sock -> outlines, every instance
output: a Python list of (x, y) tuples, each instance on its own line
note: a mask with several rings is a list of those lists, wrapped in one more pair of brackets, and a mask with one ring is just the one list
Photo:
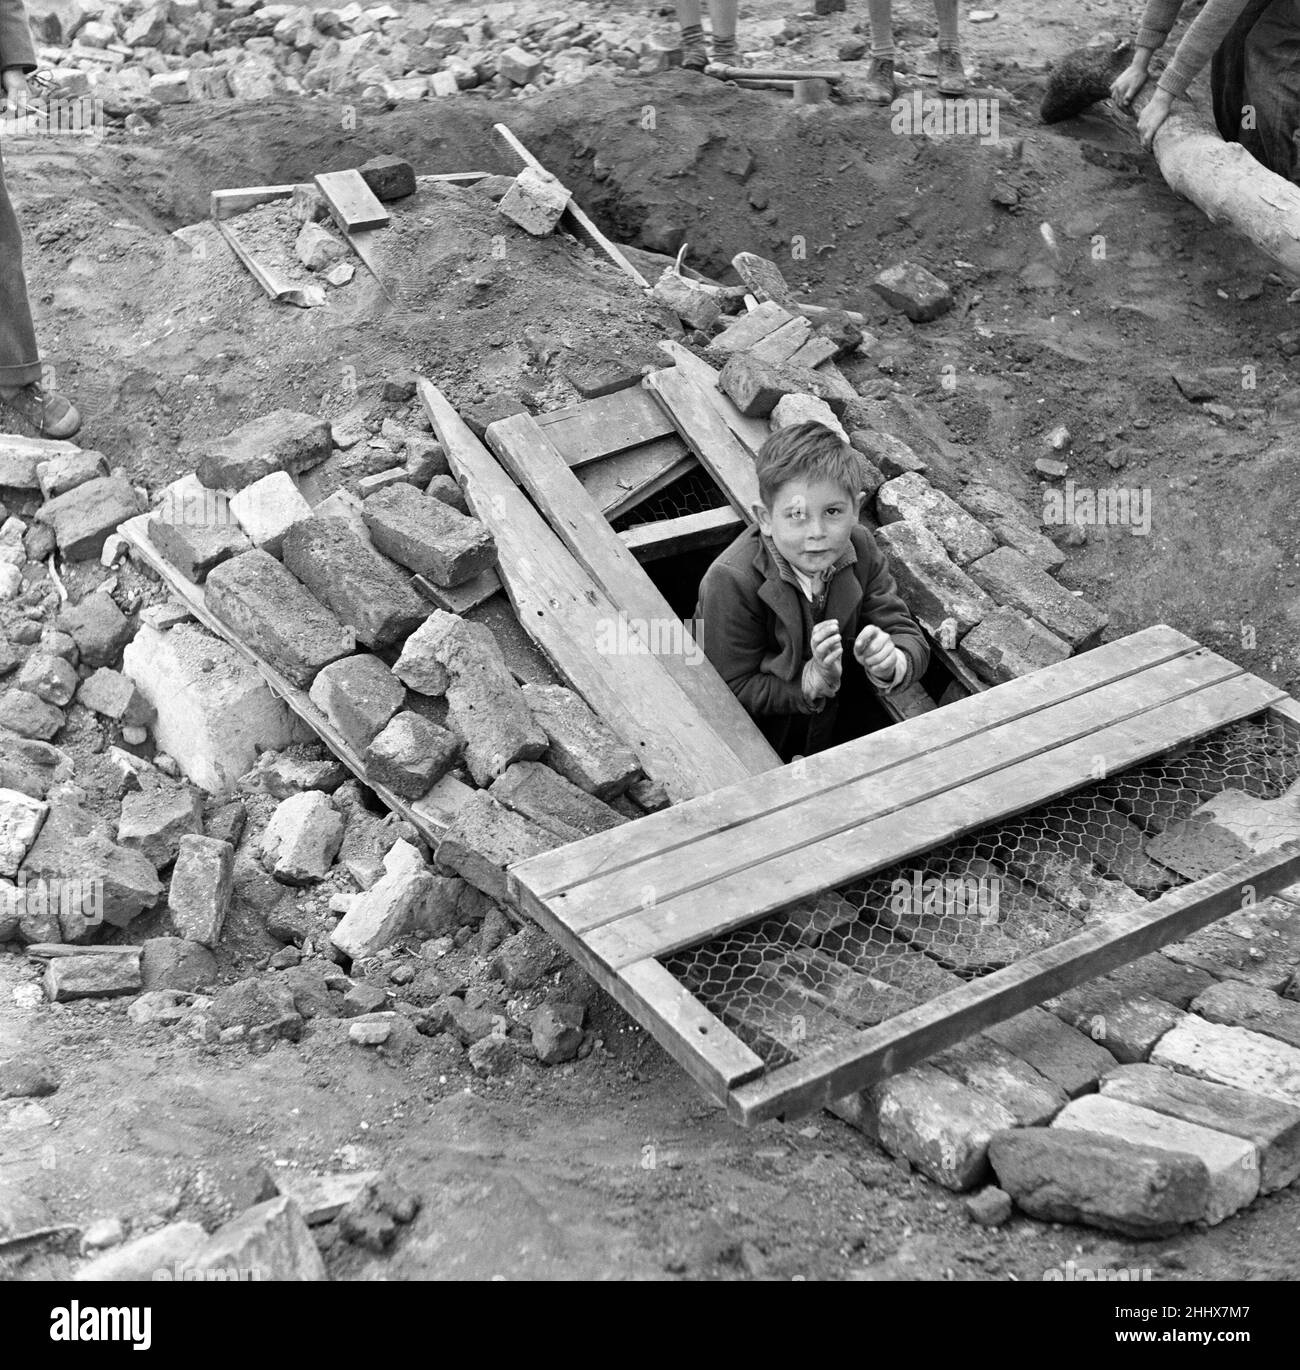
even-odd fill
[(682, 25), (681, 34), (684, 46), (688, 48), (703, 43), (703, 30), (701, 24)]
[(733, 58), (737, 55), (737, 43), (734, 35), (725, 37), (714, 35), (712, 45), (714, 58), (721, 61)]
[(895, 58), (895, 51), (892, 39), (888, 43), (877, 46), (873, 41), (870, 51), (870, 57), (874, 60), (886, 60), (893, 61)]
[(957, 50), (959, 45), (957, 5), (936, 4), (936, 10), (938, 21), (938, 49), (943, 50)]

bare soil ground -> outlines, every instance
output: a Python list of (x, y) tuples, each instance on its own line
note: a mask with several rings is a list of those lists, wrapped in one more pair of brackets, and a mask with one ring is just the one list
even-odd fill
[[(562, 397), (565, 357), (603, 343), (648, 349), (665, 331), (662, 319), (616, 271), (553, 243), (494, 259), (488, 210), (453, 191), (411, 258), (410, 288), (389, 299), (361, 272), (326, 311), (273, 307), (228, 253), (191, 254), (166, 235), (205, 216), (211, 188), (296, 181), (388, 151), (408, 156), (419, 173), (517, 170), (490, 128), (503, 117), (614, 237), (665, 252), (687, 241), (692, 265), (720, 273), (740, 249), (770, 254), (809, 298), (863, 310), (883, 343), (882, 356), (848, 368), (859, 387), (893, 381), (933, 402), (980, 472), (1039, 508), (1034, 462), (1057, 424), (1071, 429), (1071, 476), (1081, 485), (1150, 488), (1154, 518), (1146, 537), (1123, 527), (1089, 529), (1062, 578), (1110, 612), (1117, 633), (1166, 621), (1294, 692), (1300, 684), (1300, 543), (1295, 518), (1300, 387), (1274, 338), (1297, 323), (1291, 283), (1172, 195), (1128, 135), (1100, 114), (1048, 130), (1035, 121), (1047, 60), (1104, 28), (1126, 33), (1137, 10), (1013, 2), (964, 37), (980, 88), (1000, 92), (1001, 136), (1020, 150), (894, 135), (887, 112), (860, 104), (795, 113), (779, 94), (737, 91), (687, 73), (587, 83), (518, 103), (455, 98), (349, 121), (333, 101), (188, 107), (145, 136), (7, 146), (6, 172), (27, 232), (28, 272), (44, 350), (89, 417), (81, 439), (152, 488), (187, 469), (178, 444), (282, 407), (336, 414), (397, 367), (421, 370), (463, 403), (509, 389), (542, 406)], [(997, 1231), (972, 1226), (958, 1198), (909, 1173), (829, 1115), (744, 1133), (704, 1101), (654, 1043), (598, 994), (590, 1009), (602, 1046), (576, 1064), (483, 1082), (426, 1043), (406, 1058), (354, 1048), (329, 1022), (266, 1054), (200, 1047), (128, 1023), (121, 1005), (31, 1006), (32, 971), (15, 958), (0, 960), (0, 1056), (35, 1049), (63, 1075), (50, 1126), (8, 1130), (0, 1143), (0, 1207), (37, 1202), (47, 1221), (84, 1223), (102, 1215), (216, 1218), (249, 1202), (250, 1167), (384, 1167), (425, 1197), (425, 1209), (388, 1258), (331, 1250), (336, 1277), (1040, 1278), (1063, 1262), (1153, 1269), (1155, 1279), (1290, 1277), (1300, 1198), (1277, 1193), (1217, 1229), (1151, 1245), (1016, 1219)], [(878, 269), (903, 257), (923, 262), (954, 285), (959, 306), (937, 324), (915, 327), (884, 310), (868, 287)], [(865, 14), (812, 22), (790, 60), (826, 62)], [(904, 61), (932, 46), (928, 6), (897, 6)], [(12, 1275), (63, 1275), (70, 1263), (52, 1247), (9, 1264)], [(1198, 373), (1223, 408), (1217, 416), (1183, 397), (1171, 373)], [(253, 942), (225, 953), (231, 979), (265, 951)], [(1005, 184), (1018, 196), (1010, 209), (990, 199)], [(754, 17), (785, 12), (763, 0)]]

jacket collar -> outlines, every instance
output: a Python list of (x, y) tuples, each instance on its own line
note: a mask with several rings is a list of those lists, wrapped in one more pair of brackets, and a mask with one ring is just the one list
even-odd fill
[[(752, 563), (763, 579), (758, 591), (760, 598), (779, 615), (793, 637), (802, 636), (802, 608), (803, 592), (788, 562), (778, 551), (770, 538), (756, 528), (758, 546)], [(856, 564), (859, 555), (851, 539), (844, 551), (831, 568), (827, 576), (827, 595), (821, 618), (847, 622), (856, 611), (863, 597), (862, 588), (856, 575), (841, 575), (843, 570)]]

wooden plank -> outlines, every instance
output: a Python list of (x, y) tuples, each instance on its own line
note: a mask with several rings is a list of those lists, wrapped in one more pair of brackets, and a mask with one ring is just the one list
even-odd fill
[(638, 525), (618, 533), (625, 546), (642, 562), (692, 551), (708, 546), (729, 542), (745, 527), (745, 522), (735, 510), (729, 506), (668, 520)]
[(536, 416), (535, 422), (546, 431), (547, 438), (561, 453), (568, 465), (578, 467), (625, 451), (650, 441), (676, 435), (671, 420), (652, 396), (637, 384), (606, 396)]
[[(656, 900), (649, 909), (583, 933), (591, 947), (613, 967), (647, 955), (663, 955), (743, 925), (792, 902), (882, 868), (993, 821), (1057, 797), (1086, 780), (1096, 755), (1117, 756), (1127, 762), (1142, 760), (1194, 734), (1210, 730), (1267, 706), (1274, 687), (1245, 675), (1217, 683), (1050, 750), (939, 792), (874, 820), (867, 835), (860, 824), (843, 821), (829, 837), (794, 849), (785, 845), (776, 853), (674, 898)], [(576, 896), (560, 896), (550, 902), (567, 922), (570, 917), (565, 903)], [(604, 917), (587, 904), (579, 917)]]
[(697, 384), (712, 406), (745, 449), (752, 456), (756, 454), (770, 435), (768, 421), (744, 416), (718, 387), (719, 372), (684, 346), (670, 340), (660, 341), (659, 348), (673, 362), (675, 367)]
[[(571, 196), (561, 220), (575, 235), (603, 254), (646, 292), (651, 286), (612, 241), (605, 236)], [(541, 172), (547, 170), (505, 124), (494, 124), (494, 130), (507, 144), (523, 164)]]
[(519, 908), (570, 951), (576, 961), (637, 1021), (647, 1028), (669, 1055), (714, 1099), (724, 1104), (731, 1089), (762, 1074), (764, 1063), (655, 960), (627, 967), (616, 976), (582, 945), (566, 938), (548, 909), (525, 892)]
[(389, 225), (390, 215), (356, 169), (322, 173), (314, 176), (314, 182), (324, 198), (336, 222), (343, 231), (348, 233), (380, 228)]
[(489, 568), (468, 581), (453, 587), (442, 587), (436, 585), (420, 574), (412, 575), (411, 586), (424, 598), (446, 612), (463, 614), (485, 602), (502, 589), (502, 583), (495, 569)]
[(698, 467), (698, 461), (675, 434), (581, 468), (578, 477), (579, 483), (607, 520), (612, 520), (636, 507), (667, 486)]
[(1300, 878), (1300, 844), (1292, 844), (1227, 871), (1173, 891), (1143, 908), (1115, 916), (1102, 925), (902, 1013), (886, 1023), (858, 1034), (854, 1041), (811, 1052), (794, 1065), (780, 1068), (734, 1091), (728, 1110), (746, 1126), (777, 1117), (792, 1117), (825, 1106), (920, 1061), (982, 1029), (1202, 928), (1254, 899), (1270, 895)]
[(469, 787), (447, 775), (428, 793), (413, 805), (367, 775), (363, 760), (304, 692), (296, 687), (239, 639), (205, 605), (203, 590), (183, 577), (156, 549), (148, 537), (148, 523), (152, 515), (146, 512), (121, 525), (117, 531), (204, 627), (235, 649), (259, 671), (270, 690), (300, 717), (359, 780), (375, 792), (385, 805), (414, 826), (429, 841), (436, 845), (452, 822), (458, 807), (473, 791)]
[(257, 205), (291, 197), (297, 187), (293, 184), (215, 190), (211, 192), (209, 201), (210, 217), (219, 221), (229, 218)]
[(803, 317), (794, 317), (752, 346), (749, 350), (751, 354), (761, 360), (774, 364), (786, 363), (809, 342), (812, 336), (811, 327)]
[(492, 423), (486, 430), (486, 440), (514, 480), (526, 490), (568, 550), (631, 624), (642, 623), (653, 638), (645, 644), (661, 667), (677, 684), (699, 717), (753, 774), (780, 766), (780, 758), (728, 686), (724, 683), (648, 575), (616, 535), (537, 424), (525, 413)]
[(665, 809), (624, 828), (615, 844), (599, 836), (541, 855), (515, 869), (543, 899), (586, 881), (593, 870), (619, 871), (664, 851), (678, 849), (711, 833), (730, 832), (751, 821), (861, 779), (874, 776), (883, 790), (922, 759), (1002, 724), (1019, 722), (1055, 704), (1084, 697), (1097, 688), (1199, 650), (1193, 640), (1169, 627), (1159, 624), (904, 724), (834, 748), (748, 784), (719, 789), (688, 804)]
[(710, 340), (711, 349), (730, 353), (748, 350), (793, 320), (795, 316), (775, 301), (767, 301), (740, 315)]
[(736, 755), (697, 715), (690, 702), (654, 657), (642, 653), (602, 654), (597, 648), (618, 620), (616, 607), (583, 571), (531, 503), (467, 427), (444, 396), (426, 380), (419, 381), (419, 392), (436, 432), (477, 516), (491, 528), (499, 549), (498, 572), (521, 623), (564, 678), (636, 753), (646, 773), (664, 784), (671, 797), (679, 801), (746, 778), (750, 773)]
[(759, 487), (753, 458), (720, 415), (706, 392), (680, 369), (674, 368), (652, 372), (644, 383), (662, 402), (678, 431), (717, 483), (722, 492), (747, 522), (753, 520), (753, 507), (760, 502)]
[(246, 247), (233, 227), (225, 221), (219, 220), (217, 226), (237, 257), (267, 294), (273, 301), (287, 303), (303, 308), (323, 306), (326, 298), (323, 287), (312, 285), (304, 287), (291, 286), (275, 272), (257, 259)]
[(474, 171), (468, 172), (416, 175), (417, 188), (426, 184), (433, 185), (444, 184), (472, 186), (492, 173)]
[[(656, 910), (673, 900), (750, 868), (756, 860), (804, 850), (852, 829), (882, 859), (870, 869), (879, 869), (900, 858), (881, 851), (874, 821), (904, 813), (970, 783), (1009, 773), (1014, 766), (1039, 759), (1051, 761), (1065, 748), (1096, 738), (1095, 754), (1111, 760), (1105, 731), (1233, 678), (1253, 679), (1222, 658), (1203, 651), (1093, 690), (1085, 708), (1070, 700), (975, 735), (906, 765), (883, 786), (878, 775), (868, 775), (842, 785), (830, 784), (802, 800), (769, 811), (742, 824), (701, 835), (685, 847), (677, 843), (629, 867), (599, 866), (600, 874), (564, 892), (566, 924), (578, 930), (607, 923), (638, 911), (610, 887), (618, 880), (637, 890), (654, 889)], [(1081, 773), (1059, 775), (1058, 795), (1088, 782), (1095, 770), (1091, 757)], [(1029, 806), (1025, 802), (986, 816), (970, 815), (982, 823)], [(1275, 688), (1258, 681), (1265, 691), (1262, 708)], [(804, 764), (815, 770), (815, 757)]]

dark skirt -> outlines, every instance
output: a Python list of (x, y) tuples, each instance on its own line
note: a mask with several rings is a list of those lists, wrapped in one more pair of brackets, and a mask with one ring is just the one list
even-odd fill
[(1215, 122), (1223, 139), (1243, 145), (1256, 159), (1287, 180), (1300, 181), (1300, 162), (1294, 137), (1300, 118), (1300, 0), (1251, 0), (1214, 55), (1210, 71)]
[(22, 246), (19, 226), (9, 198), (0, 161), (0, 387), (21, 386), (40, 380), (41, 372), (22, 264)]

